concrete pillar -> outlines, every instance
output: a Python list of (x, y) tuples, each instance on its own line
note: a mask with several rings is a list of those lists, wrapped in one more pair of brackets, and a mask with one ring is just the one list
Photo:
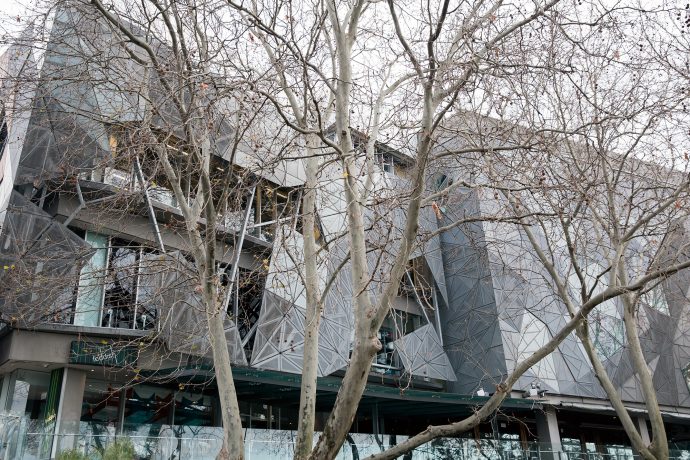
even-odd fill
[(77, 436), (58, 436), (65, 434), (79, 434), (79, 423), (81, 416), (83, 399), (87, 374), (85, 371), (71, 368), (65, 368), (62, 380), (60, 395), (60, 400), (56, 417), (55, 433), (57, 434), (53, 443), (53, 458), (58, 451), (75, 447)]
[(2, 383), (0, 387), (0, 412), (3, 412), (9, 409), (8, 399), (12, 399), (9, 393), (11, 387), (10, 382), (13, 376), (9, 373), (2, 376)]
[(560, 434), (558, 426), (556, 412), (553, 407), (545, 407), (543, 411), (536, 413), (537, 431), (541, 450), (544, 451), (542, 457), (546, 460), (559, 459), (562, 450)]

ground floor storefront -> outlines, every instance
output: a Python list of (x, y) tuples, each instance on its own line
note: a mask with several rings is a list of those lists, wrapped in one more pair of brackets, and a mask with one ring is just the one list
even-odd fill
[[(189, 361), (180, 356), (147, 355), (118, 337), (119, 346), (113, 347), (113, 338), (75, 336), (67, 334), (17, 332), (2, 338), (0, 373), (0, 460), (52, 460), (63, 450), (75, 449), (93, 458), (118, 439), (126, 439), (133, 445), (136, 459), (173, 460), (214, 460), (222, 444), (221, 415), (213, 371), (204, 360)], [(598, 410), (581, 403), (562, 403), (512, 395), (497, 413), (476, 429), (457, 438), (435, 440), (404, 457), (410, 459), (572, 459), (615, 460), (634, 459), (634, 454), (615, 414), (599, 400)], [(432, 381), (402, 381), (386, 375), (372, 375), (345, 443), (338, 459), (360, 459), (401, 442), (430, 425), (457, 421), (470, 414), (489, 397), (446, 393), (441, 383)], [(233, 371), (245, 435), (246, 459), (291, 459), (297, 425), (300, 375), (237, 366)], [(674, 458), (690, 459), (690, 416), (679, 414), (666, 420)], [(341, 378), (337, 375), (318, 379), (316, 430), (321, 430), (340, 388)], [(649, 433), (644, 413), (640, 411), (634, 413), (641, 433)]]
[[(33, 369), (17, 368), (3, 375), (0, 390), (0, 459), (51, 459), (63, 450), (75, 449), (93, 458), (118, 439), (127, 439), (134, 447), (137, 459), (174, 460), (214, 460), (222, 444), (219, 405), (211, 371), (197, 366), (142, 375), (134, 381), (123, 381), (123, 374), (109, 369), (83, 365), (42, 371)], [(552, 407), (533, 400), (512, 399), (490, 420), (459, 438), (436, 440), (407, 455), (411, 459), (565, 459), (620, 460), (635, 458), (629, 444), (614, 415), (581, 410)], [(401, 442), (430, 424), (446, 423), (467, 416), (485, 398), (449, 394), (426, 389), (405, 389), (372, 382), (367, 388), (358, 414), (338, 459), (360, 459)], [(290, 459), (294, 446), (300, 376), (238, 367), (235, 373), (245, 434), (245, 456), (249, 459)], [(674, 458), (690, 458), (690, 427), (675, 420), (668, 423)], [(322, 425), (339, 386), (339, 377), (331, 377), (318, 381), (319, 406), (317, 429)], [(644, 417), (639, 416), (639, 423), (646, 426)]]

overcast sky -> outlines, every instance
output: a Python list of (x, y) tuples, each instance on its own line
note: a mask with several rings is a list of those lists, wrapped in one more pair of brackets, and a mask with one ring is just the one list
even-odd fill
[(3, 21), (7, 19), (8, 16), (15, 16), (21, 13), (23, 9), (21, 6), (19, 1), (15, 0), (0, 0), (0, 13), (2, 16)]
[(0, 53), (4, 51), (7, 45), (8, 37), (15, 36), (25, 27), (31, 14), (27, 14), (27, 10), (26, 5), (35, 5), (37, 0), (0, 0)]

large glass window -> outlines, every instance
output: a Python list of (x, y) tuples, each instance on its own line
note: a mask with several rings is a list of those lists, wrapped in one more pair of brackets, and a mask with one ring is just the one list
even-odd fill
[(105, 426), (116, 428), (118, 424), (118, 417), (121, 400), (121, 393), (119, 389), (112, 384), (106, 382), (94, 380), (87, 380), (82, 405), (82, 410), (81, 421), (96, 425)]
[(87, 379), (82, 404), (82, 409), (79, 432), (88, 440), (86, 451), (95, 453), (103, 450), (109, 442), (111, 442), (119, 431), (119, 424), (122, 401), (122, 392), (116, 384), (93, 379)]
[(200, 393), (185, 391), (178, 391), (175, 395), (174, 425), (197, 426), (214, 426), (214, 408), (211, 396)]
[(82, 406), (81, 421), (92, 426), (105, 427), (131, 435), (142, 431), (158, 433), (163, 425), (208, 426), (215, 426), (217, 401), (211, 390), (203, 391), (192, 387), (185, 389), (174, 389), (162, 386), (141, 384), (125, 388), (104, 381), (87, 379)]
[(140, 248), (112, 238), (110, 247), (107, 273), (105, 281), (104, 312), (101, 325), (105, 327), (134, 328), (136, 317), (137, 294), (140, 252)]
[(95, 253), (81, 272), (76, 303), (74, 324), (88, 326), (97, 326), (134, 329), (152, 329), (158, 316), (155, 308), (145, 307), (144, 303), (157, 293), (157, 286), (150, 286), (150, 276), (142, 284), (142, 264), (154, 259), (149, 256), (154, 253), (137, 244), (87, 231), (85, 238), (95, 249)]
[(46, 407), (50, 382), (50, 374), (48, 373), (25, 370), (17, 370), (13, 382), (11, 386), (7, 403), (9, 411), (14, 414), (26, 416), (28, 419), (37, 421), (37, 423), (42, 423), (45, 417)]
[(101, 313), (104, 291), (104, 282), (105, 274), (108, 258), (108, 237), (103, 235), (92, 232), (86, 232), (85, 239), (94, 249), (94, 254), (82, 270), (80, 277), (75, 312), (74, 324), (85, 326), (96, 326), (100, 325)]
[(172, 390), (168, 388), (148, 385), (137, 385), (126, 390), (127, 399), (125, 404), (124, 425), (125, 433), (142, 425), (159, 425), (172, 424), (173, 400), (174, 395)]
[(54, 415), (54, 411), (48, 414), (49, 407), (50, 373), (40, 372), (20, 369), (11, 374), (6, 408), (14, 415), (23, 416), (26, 420), (26, 435), (23, 448), (23, 458), (48, 458), (50, 451), (50, 439), (41, 434), (53, 430), (54, 420), (47, 420), (47, 415)]

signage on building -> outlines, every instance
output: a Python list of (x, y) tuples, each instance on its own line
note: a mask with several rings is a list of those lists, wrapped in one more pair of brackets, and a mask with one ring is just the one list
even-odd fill
[(135, 364), (137, 359), (137, 349), (132, 346), (108, 343), (97, 343), (81, 341), (71, 341), (70, 354), (69, 363), (74, 364), (98, 365), (102, 366), (119, 367), (131, 366)]

